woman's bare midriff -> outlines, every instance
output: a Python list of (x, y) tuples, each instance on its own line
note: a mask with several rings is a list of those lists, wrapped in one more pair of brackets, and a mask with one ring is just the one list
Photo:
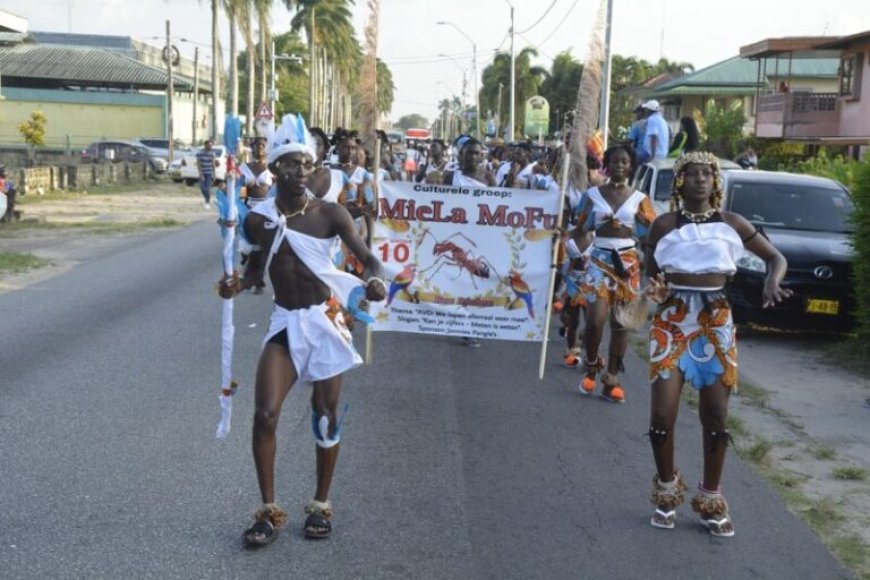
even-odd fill
[(713, 288), (724, 287), (728, 277), (723, 274), (714, 274), (716, 273), (704, 274), (672, 273), (667, 273), (666, 278), (667, 282), (671, 284), (696, 288)]

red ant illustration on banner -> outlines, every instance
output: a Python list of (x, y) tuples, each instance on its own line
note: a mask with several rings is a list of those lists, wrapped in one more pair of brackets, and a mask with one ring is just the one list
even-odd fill
[(434, 271), (426, 278), (431, 280), (444, 265), (458, 267), (458, 274), (452, 278), (457, 279), (463, 272), (467, 272), (476, 291), (477, 288), (475, 277), (489, 279), (491, 269), (499, 279), (500, 277), (491, 262), (484, 256), (476, 257), (471, 249), (466, 249), (449, 240), (458, 236), (464, 238), (471, 246), (476, 247), (475, 243), (462, 233), (458, 232), (440, 241), (427, 228), (421, 235), (418, 241), (418, 245), (426, 235), (431, 236), (434, 241), (433, 253), (436, 257), (432, 264), (418, 271), (420, 275), (436, 266)]

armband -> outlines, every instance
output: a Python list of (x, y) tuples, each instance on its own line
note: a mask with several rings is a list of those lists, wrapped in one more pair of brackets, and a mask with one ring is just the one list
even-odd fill
[(568, 253), (569, 258), (574, 259), (580, 258), (583, 255), (574, 239), (570, 238), (565, 242), (565, 246)]

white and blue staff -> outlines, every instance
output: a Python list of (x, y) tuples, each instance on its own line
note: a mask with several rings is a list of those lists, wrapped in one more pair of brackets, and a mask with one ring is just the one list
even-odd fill
[[(236, 189), (237, 171), (235, 155), (237, 154), (240, 135), (240, 123), (239, 118), (227, 115), (224, 132), (224, 144), (227, 150), (226, 191), (226, 204), (222, 209), (221, 216), (222, 258), (224, 274), (222, 285), (235, 287), (241, 284), (239, 274), (235, 267), (235, 233), (238, 220), (237, 195)], [(232, 410), (232, 398), (239, 384), (233, 379), (232, 368), (232, 361), (234, 345), (233, 292), (222, 294), (221, 359), (221, 392), (220, 396), (221, 418), (215, 435), (219, 440), (224, 438), (230, 433)]]

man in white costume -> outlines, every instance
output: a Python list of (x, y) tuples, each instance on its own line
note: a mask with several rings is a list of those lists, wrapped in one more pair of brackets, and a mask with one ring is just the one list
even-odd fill
[[(306, 507), (305, 537), (324, 538), (330, 536), (333, 511), (328, 495), (338, 455), (342, 418), (337, 411), (343, 373), (362, 363), (343, 318), (342, 306), (354, 309), (363, 295), (369, 300), (379, 301), (385, 298), (382, 266), (355, 232), (353, 220), (344, 207), (307, 195), (308, 178), (313, 173), (315, 156), (311, 138), (301, 118), (289, 114), (269, 140), (267, 162), (275, 178), (276, 195), (252, 208), (245, 219), (244, 228), (249, 239), (266, 251), (265, 264), (246, 270), (243, 286), (255, 285), (268, 272), (274, 290), (275, 300), (269, 329), (257, 369), (253, 431), (253, 451), (263, 506), (255, 514), (255, 522), (242, 536), (248, 547), (272, 543), (288, 516), (275, 501), (274, 472), (276, 445), (275, 431), (285, 397), (296, 382), (313, 383), (311, 400), (313, 429), (316, 446), (316, 489), (313, 500)], [(336, 269), (332, 264), (330, 250), (337, 236), (364, 266), (362, 280)], [(222, 294), (230, 294), (241, 290), (228, 284), (221, 288)]]

